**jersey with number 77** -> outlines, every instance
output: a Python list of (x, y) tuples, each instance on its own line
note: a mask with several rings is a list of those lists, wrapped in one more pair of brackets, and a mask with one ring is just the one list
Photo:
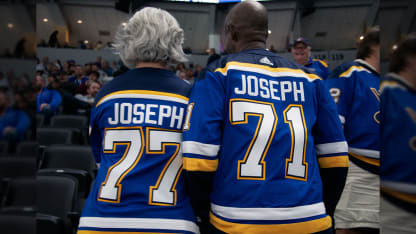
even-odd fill
[(172, 72), (166, 70), (153, 68), (141, 68), (132, 70), (116, 78), (101, 89), (97, 96), (95, 107), (92, 110), (90, 123), (91, 129), (91, 144), (96, 160), (100, 165), (95, 182), (84, 207), (78, 230), (78, 234), (115, 232), (120, 233), (141, 233), (145, 232), (156, 233), (199, 233), (189, 199), (183, 188), (182, 163), (182, 129), (190, 86), (180, 79)]
[(228, 233), (260, 233), (264, 231), (268, 233), (288, 233), (289, 228), (293, 233), (316, 232), (331, 227), (331, 222), (326, 213), (322, 198), (322, 183), (318, 167), (348, 167), (347, 148), (335, 104), (321, 79), (304, 68), (277, 55), (262, 49), (255, 49), (225, 56), (206, 70), (201, 80), (196, 82), (191, 93), (184, 130), (184, 169), (190, 172), (215, 172), (210, 198), (211, 202), (210, 222), (217, 228)]

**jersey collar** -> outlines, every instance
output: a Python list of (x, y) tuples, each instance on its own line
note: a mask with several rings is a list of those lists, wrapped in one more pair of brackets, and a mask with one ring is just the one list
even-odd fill
[(365, 61), (361, 59), (355, 59), (354, 61), (361, 64), (364, 67), (371, 72), (375, 74), (379, 77), (380, 75), (373, 66), (368, 63)]

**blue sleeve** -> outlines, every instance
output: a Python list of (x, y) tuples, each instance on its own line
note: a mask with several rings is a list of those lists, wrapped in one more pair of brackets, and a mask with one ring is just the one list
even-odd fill
[(344, 135), (341, 123), (337, 114), (337, 108), (325, 84), (321, 81), (317, 81), (317, 105), (318, 103), (317, 112), (317, 118), (313, 130), (316, 151), (320, 167), (326, 168), (337, 167), (348, 167), (348, 155), (347, 157), (348, 147)]
[(59, 105), (61, 104), (62, 100), (61, 96), (58, 91), (54, 90), (51, 90), (52, 94), (52, 99), (50, 103), (49, 104), (52, 110), (55, 111), (56, 111)]
[(184, 125), (183, 141), (184, 159), (184, 169), (191, 171), (216, 171), (218, 164), (218, 152), (220, 147), (222, 135), (222, 126), (224, 121), (225, 101), (224, 85), (223, 83), (224, 77), (212, 72), (206, 72), (205, 77), (201, 80), (196, 82), (191, 92), (187, 117), (188, 121)]

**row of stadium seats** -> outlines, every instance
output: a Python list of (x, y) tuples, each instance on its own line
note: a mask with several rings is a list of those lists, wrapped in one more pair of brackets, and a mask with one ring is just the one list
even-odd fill
[(37, 130), (37, 141), (24, 141), (19, 143), (16, 148), (16, 152), (12, 154), (8, 153), (8, 147), (7, 142), (0, 142), (0, 224), (3, 228), (1, 233), (44, 233), (65, 234), (74, 233), (78, 224), (79, 216), (97, 171), (92, 152), (86, 141), (77, 140), (83, 136), (81, 132), (86, 129), (87, 119), (74, 123), (78, 116), (58, 116), (50, 120), (51, 124)]

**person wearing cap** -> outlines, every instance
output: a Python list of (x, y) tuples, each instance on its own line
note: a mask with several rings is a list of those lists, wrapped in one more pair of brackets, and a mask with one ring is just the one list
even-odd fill
[(306, 67), (313, 72), (319, 76), (323, 79), (327, 78), (330, 72), (330, 71), (327, 64), (323, 61), (318, 59), (314, 59), (310, 56), (311, 52), (311, 48), (310, 43), (306, 38), (300, 37), (293, 42), (291, 49), (292, 54), (294, 58), (295, 62)]

